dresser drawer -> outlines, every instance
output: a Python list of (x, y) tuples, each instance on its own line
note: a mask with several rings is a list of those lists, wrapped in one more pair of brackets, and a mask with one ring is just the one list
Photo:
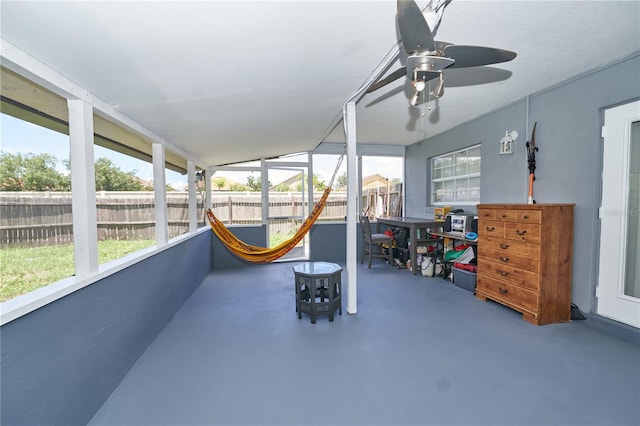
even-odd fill
[(479, 211), (478, 218), (493, 221), (515, 222), (522, 223), (527, 223), (540, 224), (542, 218), (541, 211), (537, 210), (507, 209), (483, 209)]
[(512, 253), (502, 250), (496, 250), (479, 244), (478, 249), (478, 258), (482, 258), (498, 264), (526, 270), (535, 273), (539, 273), (539, 257), (535, 256), (529, 256), (521, 254)]
[(542, 214), (540, 210), (515, 210), (515, 221), (520, 223), (524, 223), (541, 224)]
[(510, 240), (483, 235), (478, 237), (478, 247), (482, 247), (502, 251), (511, 255), (512, 254), (523, 255), (529, 257), (538, 257), (540, 254), (540, 246), (535, 244), (529, 244), (525, 242)]
[(495, 220), (496, 210), (492, 209), (479, 209), (478, 212), (478, 220), (488, 220), (492, 221)]
[(495, 212), (495, 219), (493, 220), (499, 221), (503, 221), (514, 222), (516, 217), (516, 211), (514, 210), (499, 210)]
[(539, 297), (538, 293), (485, 276), (479, 272), (477, 276), (477, 283), (476, 292), (481, 293), (494, 300), (513, 307), (519, 310), (523, 309), (533, 313), (538, 312)]
[(484, 236), (491, 236), (501, 238), (505, 238), (505, 223), (496, 221), (478, 220), (478, 234)]
[(501, 280), (507, 283), (512, 284), (537, 292), (539, 291), (539, 274), (517, 267), (503, 263), (493, 261), (483, 257), (478, 259), (478, 273), (488, 277)]
[(512, 223), (504, 223), (504, 238), (510, 239), (518, 241), (522, 241), (539, 244), (540, 243), (541, 225), (536, 224)]

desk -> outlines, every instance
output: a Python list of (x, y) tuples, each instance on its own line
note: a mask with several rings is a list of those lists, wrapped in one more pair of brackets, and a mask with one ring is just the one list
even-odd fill
[(338, 264), (323, 262), (306, 262), (293, 267), (295, 282), (296, 310), (300, 320), (302, 311), (311, 315), (311, 324), (316, 324), (316, 314), (328, 314), (330, 323), (334, 318), (334, 312), (338, 309), (340, 315), (342, 314), (341, 303), (341, 275), (342, 269)]
[[(377, 223), (398, 227), (403, 227), (409, 229), (409, 239), (411, 243), (410, 252), (410, 257), (412, 272), (415, 276), (417, 272), (417, 247), (420, 242), (420, 238), (418, 234), (418, 229), (435, 228), (441, 228), (444, 224), (444, 222), (436, 221), (434, 219), (405, 217), (389, 217), (387, 218), (377, 218)], [(421, 239), (426, 240), (426, 231), (425, 234)]]

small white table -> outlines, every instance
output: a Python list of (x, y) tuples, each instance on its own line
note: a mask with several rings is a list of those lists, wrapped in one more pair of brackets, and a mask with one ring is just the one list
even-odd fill
[(338, 310), (340, 315), (342, 314), (341, 301), (341, 276), (342, 268), (337, 264), (325, 262), (306, 262), (293, 267), (295, 279), (296, 310), (300, 320), (302, 311), (310, 315), (312, 324), (316, 324), (316, 316), (319, 314), (328, 314), (330, 322), (333, 321), (335, 311)]

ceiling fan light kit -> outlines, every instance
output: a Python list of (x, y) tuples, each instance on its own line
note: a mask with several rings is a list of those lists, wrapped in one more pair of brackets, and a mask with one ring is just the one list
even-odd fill
[[(438, 78), (439, 82), (434, 90), (428, 96), (438, 98), (444, 95), (444, 70), (452, 68), (461, 68), (481, 66), (511, 61), (516, 57), (516, 53), (508, 50), (479, 46), (470, 46), (456, 45), (446, 42), (434, 41), (433, 34), (421, 10), (413, 0), (397, 0), (397, 19), (401, 40), (408, 55), (406, 65), (393, 72), (386, 77), (371, 85), (365, 93), (370, 93), (404, 76), (410, 80), (416, 91), (409, 101), (411, 106), (416, 106), (427, 81)], [(443, 2), (439, 7), (443, 6), (449, 2)]]

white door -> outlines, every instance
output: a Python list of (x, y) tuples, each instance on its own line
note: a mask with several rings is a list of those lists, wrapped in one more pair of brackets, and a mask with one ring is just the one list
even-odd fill
[(640, 328), (640, 197), (640, 101), (605, 110), (603, 170), (602, 185), (602, 204), (600, 209), (601, 227), (597, 314)]

